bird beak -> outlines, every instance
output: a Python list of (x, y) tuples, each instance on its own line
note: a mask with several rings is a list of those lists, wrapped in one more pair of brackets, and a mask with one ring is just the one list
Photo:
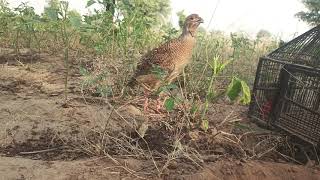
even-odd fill
[(204, 23), (204, 20), (200, 17), (201, 18), (197, 21), (200, 23)]

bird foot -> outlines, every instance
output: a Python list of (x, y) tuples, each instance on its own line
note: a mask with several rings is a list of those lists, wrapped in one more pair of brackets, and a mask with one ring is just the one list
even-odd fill
[(161, 101), (159, 97), (156, 102), (156, 110), (155, 111), (160, 114), (163, 114), (165, 112), (163, 106), (164, 108), (164, 102)]
[(144, 107), (144, 112), (147, 112), (148, 110), (148, 105), (149, 105), (148, 101), (149, 101), (147, 97), (145, 99), (143, 109)]
[(149, 102), (149, 98), (147, 97), (145, 97), (143, 107), (143, 109), (145, 113), (149, 113), (150, 111), (150, 110), (158, 114), (162, 114), (165, 113), (164, 106), (164, 102), (161, 101), (159, 97), (156, 101), (156, 103), (155, 107), (153, 106), (154, 107), (149, 107), (150, 103)]

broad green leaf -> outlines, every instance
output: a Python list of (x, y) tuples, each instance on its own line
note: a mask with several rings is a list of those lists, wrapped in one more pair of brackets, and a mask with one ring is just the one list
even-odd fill
[(170, 112), (173, 111), (175, 103), (173, 98), (171, 97), (167, 99), (166, 100), (164, 105), (166, 109), (166, 110)]
[(87, 8), (96, 3), (96, 1), (94, 0), (88, 0), (87, 5), (86, 3), (86, 8)]
[(122, 0), (122, 3), (127, 6), (131, 6), (132, 2), (131, 4), (130, 0)]
[(76, 28), (80, 28), (81, 26), (81, 17), (75, 16), (70, 16), (69, 18), (72, 26)]
[(164, 86), (167, 90), (171, 90), (178, 89), (178, 86), (175, 84), (169, 84), (165, 86)]
[(249, 104), (251, 100), (251, 96), (250, 89), (246, 82), (236, 77), (234, 77), (229, 85), (228, 89), (227, 90), (227, 96), (231, 99), (229, 100), (233, 101), (238, 97), (240, 96), (240, 92), (241, 94), (240, 102), (246, 105), (247, 104)]
[(227, 96), (231, 99), (229, 100), (233, 101), (238, 97), (240, 92), (241, 92), (242, 89), (241, 84), (241, 80), (237, 79), (239, 78), (234, 77), (229, 85), (228, 89), (227, 90)]
[(212, 69), (212, 70), (215, 76), (216, 75), (217, 75), (223, 71), (229, 63), (233, 61), (231, 60), (229, 60), (223, 63), (221, 62), (219, 62), (219, 56), (215, 56), (209, 64)]
[(251, 99), (250, 89), (246, 82), (245, 81), (241, 81), (242, 92), (242, 96), (240, 100), (241, 103), (245, 104), (245, 105), (250, 103)]
[(224, 70), (226, 66), (232, 62), (233, 61), (229, 60), (225, 62), (220, 65), (218, 74), (222, 72)]
[(171, 90), (176, 89), (179, 87), (177, 85), (173, 84), (169, 84), (167, 85), (161, 86), (155, 94), (160, 94), (162, 92), (169, 92)]
[(49, 8), (45, 10), (46, 14), (50, 20), (57, 20), (58, 18), (58, 10), (57, 9)]

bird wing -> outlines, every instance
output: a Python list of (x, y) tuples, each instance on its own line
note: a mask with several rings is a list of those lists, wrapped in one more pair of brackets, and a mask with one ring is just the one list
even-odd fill
[(174, 68), (174, 60), (176, 56), (176, 54), (175, 50), (180, 43), (177, 39), (173, 39), (150, 51), (145, 55), (142, 58), (140, 62), (137, 67), (136, 75), (144, 74), (148, 74), (151, 73), (158, 67), (165, 71), (167, 71), (167, 73), (170, 73)]
[(174, 39), (165, 43), (158, 47), (153, 49), (146, 54), (142, 57), (140, 62), (138, 63), (136, 71), (133, 77), (129, 83), (129, 87), (135, 85), (137, 80), (144, 83), (149, 84), (149, 86), (153, 86), (155, 89), (158, 84), (159, 86), (159, 81), (163, 81), (175, 68), (175, 66), (174, 59), (175, 59), (177, 55), (175, 51), (178, 49), (181, 43), (178, 39)]

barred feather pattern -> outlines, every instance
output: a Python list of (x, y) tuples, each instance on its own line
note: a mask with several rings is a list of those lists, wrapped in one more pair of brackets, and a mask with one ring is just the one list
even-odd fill
[[(137, 84), (141, 85), (145, 88), (152, 91), (158, 89), (162, 82), (171, 83), (183, 70), (186, 65), (190, 63), (192, 52), (195, 42), (195, 38), (189, 34), (183, 34), (178, 38), (171, 40), (164, 44), (150, 51), (145, 55), (142, 58), (139, 64), (138, 64), (136, 72), (131, 80), (128, 85), (132, 87)], [(155, 66), (159, 66), (163, 70), (167, 72), (167, 76), (163, 79), (159, 79), (152, 71)]]

